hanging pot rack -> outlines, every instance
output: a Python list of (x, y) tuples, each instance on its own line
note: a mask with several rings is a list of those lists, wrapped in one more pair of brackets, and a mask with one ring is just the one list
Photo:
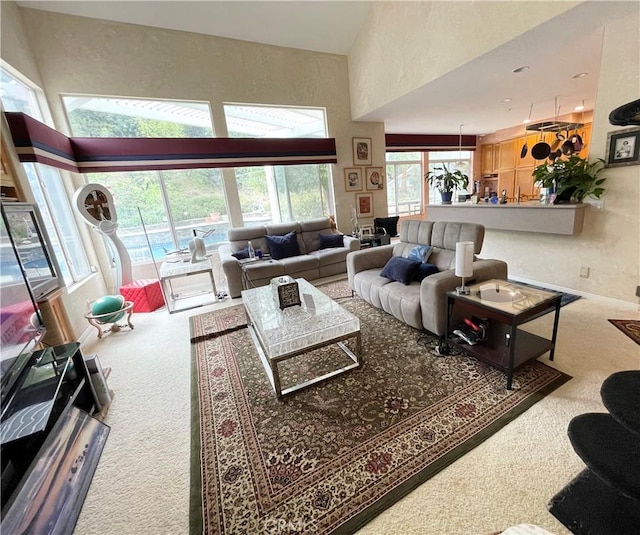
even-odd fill
[(526, 131), (547, 132), (558, 132), (570, 130), (575, 130), (584, 127), (584, 123), (576, 122), (548, 121), (536, 123), (534, 124), (530, 124), (526, 126)]

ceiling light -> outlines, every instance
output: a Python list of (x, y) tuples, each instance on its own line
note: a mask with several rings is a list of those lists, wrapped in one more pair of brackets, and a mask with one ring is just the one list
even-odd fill
[(528, 119), (523, 120), (522, 122), (523, 124), (527, 124), (531, 122), (531, 120), (527, 118)]
[(510, 98), (506, 98), (502, 101), (505, 102), (510, 102), (513, 100)]
[(527, 71), (531, 67), (527, 66), (522, 66), (517, 68), (512, 71), (514, 73), (519, 73)]
[(584, 104), (584, 100), (582, 100), (582, 104), (574, 108), (574, 111), (583, 111), (585, 108)]
[(582, 72), (573, 76), (574, 79), (586, 77), (589, 74), (586, 72)]

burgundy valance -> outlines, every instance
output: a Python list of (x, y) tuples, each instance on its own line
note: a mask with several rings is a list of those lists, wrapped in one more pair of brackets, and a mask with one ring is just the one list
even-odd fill
[(237, 167), (271, 165), (299, 165), (337, 162), (335, 139), (331, 138), (84, 138), (68, 137), (21, 112), (5, 112), (19, 160), (25, 162), (38, 162), (81, 173), (226, 167)]
[(475, 135), (453, 135), (391, 134), (385, 134), (386, 152), (438, 151), (451, 150), (456, 150), (461, 149), (467, 151), (472, 151), (476, 150), (477, 138)]

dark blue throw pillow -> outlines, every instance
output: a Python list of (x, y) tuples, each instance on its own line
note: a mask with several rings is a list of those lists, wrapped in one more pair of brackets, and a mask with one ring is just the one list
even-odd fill
[(413, 280), (421, 262), (398, 256), (392, 256), (386, 264), (380, 274), (383, 277), (408, 285)]
[(296, 236), (296, 231), (294, 230), (283, 236), (273, 235), (274, 236), (267, 235), (265, 236), (270, 252), (272, 259), (277, 260), (294, 256), (300, 255), (299, 247)]
[(424, 262), (421, 262), (415, 275), (413, 280), (420, 282), (428, 276), (439, 272), (439, 269), (435, 265)]
[(245, 246), (244, 248), (234, 253), (232, 253), (232, 256), (239, 260), (241, 259), (245, 259), (249, 258), (248, 246)]
[(339, 247), (343, 247), (344, 243), (343, 236), (342, 234), (318, 234), (318, 249), (322, 249)]

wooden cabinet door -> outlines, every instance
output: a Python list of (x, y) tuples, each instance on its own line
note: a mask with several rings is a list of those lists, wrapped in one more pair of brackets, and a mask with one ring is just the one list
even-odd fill
[[(531, 150), (534, 145), (538, 142), (539, 136), (535, 133), (529, 134), (525, 137), (520, 138), (517, 140), (516, 163), (516, 168), (536, 166), (537, 164), (537, 160), (535, 160), (531, 154)], [(527, 151), (525, 157), (521, 158), (520, 156), (523, 146), (526, 141), (527, 147)]]
[(482, 174), (492, 174), (494, 171), (494, 155), (493, 144), (482, 144), (481, 147), (481, 162)]
[(499, 153), (498, 166), (499, 170), (507, 170), (515, 168), (515, 156), (517, 145), (517, 140), (515, 139), (506, 141), (499, 143)]
[[(516, 169), (515, 182), (515, 188), (514, 199), (519, 185), (521, 197), (523, 195), (532, 196), (536, 194), (536, 191), (534, 191), (534, 178), (532, 174), (535, 167), (524, 167)], [(528, 199), (521, 198), (521, 202)]]
[(500, 199), (503, 190), (506, 190), (506, 194), (507, 198), (513, 199), (515, 196), (515, 192), (514, 188), (515, 184), (515, 169), (511, 169), (507, 170), (501, 170), (498, 175), (498, 187), (497, 194)]

